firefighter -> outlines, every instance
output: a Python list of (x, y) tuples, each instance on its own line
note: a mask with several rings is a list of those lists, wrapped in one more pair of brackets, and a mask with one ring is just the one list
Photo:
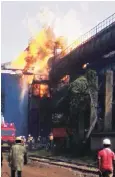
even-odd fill
[(17, 137), (15, 143), (15, 145), (13, 145), (10, 151), (8, 161), (9, 161), (9, 165), (11, 168), (11, 177), (15, 177), (15, 172), (17, 172), (17, 177), (21, 177), (22, 175), (22, 171), (23, 165), (26, 165), (27, 163), (27, 154), (26, 149), (22, 144), (22, 139), (19, 137)]
[(110, 149), (111, 145), (111, 141), (108, 139), (104, 139), (103, 142), (103, 146), (104, 148), (98, 152), (98, 165), (100, 173), (100, 176), (105, 177), (112, 177), (113, 175), (113, 161), (115, 164), (115, 156), (114, 152)]
[(28, 144), (29, 150), (32, 150), (32, 140), (33, 138), (29, 133), (28, 138)]
[(54, 139), (52, 131), (49, 135), (49, 139), (50, 145), (51, 150), (53, 150), (53, 141)]
[(28, 137), (28, 141), (30, 139), (31, 135), (29, 133)]
[(37, 143), (39, 144), (41, 140), (41, 136), (38, 136)]
[(25, 145), (26, 143), (26, 138), (27, 137), (23, 136), (24, 140)]
[(24, 137), (22, 135), (21, 140), (21, 142), (23, 146), (25, 146)]

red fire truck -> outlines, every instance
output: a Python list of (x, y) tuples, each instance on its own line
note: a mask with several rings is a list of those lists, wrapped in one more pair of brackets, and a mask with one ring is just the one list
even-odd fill
[(4, 149), (5, 148), (6, 149), (7, 148), (8, 150), (15, 141), (16, 133), (16, 129), (14, 123), (5, 123), (5, 122), (1, 124), (1, 140), (2, 148)]

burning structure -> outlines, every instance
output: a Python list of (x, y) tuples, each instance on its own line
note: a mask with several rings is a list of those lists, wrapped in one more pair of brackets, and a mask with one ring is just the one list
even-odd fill
[[(47, 28), (43, 28), (40, 32), (35, 38), (30, 41), (28, 46), (16, 60), (12, 62), (9, 69), (10, 71), (10, 68), (15, 72), (20, 75), (21, 79), (20, 80), (20, 85), (22, 89), (21, 98), (20, 96), (21, 101), (22, 101), (27, 91), (29, 85), (29, 106), (28, 104), (29, 110), (29, 126), (29, 133), (33, 133), (33, 136), (38, 136), (40, 132), (38, 128), (40, 123), (41, 112), (40, 114), (40, 107), (41, 102), (40, 102), (44, 97), (48, 100), (50, 100), (52, 96), (52, 88), (51, 84), (49, 80), (49, 72), (52, 66), (56, 56), (60, 54), (62, 58), (65, 54), (66, 54), (64, 50), (67, 46), (66, 38), (65, 38), (61, 36), (56, 37), (54, 33), (52, 28), (48, 27)], [(53, 62), (49, 62), (51, 61), (48, 59), (52, 59), (53, 57)], [(64, 80), (63, 78), (63, 83), (65, 79), (66, 81), (66, 76)], [(32, 124), (33, 126), (35, 128), (32, 128)], [(51, 114), (49, 117), (50, 117), (51, 120)], [(39, 128), (39, 129), (43, 129), (44, 128)], [(34, 130), (35, 132), (32, 131)]]
[[(41, 31), (35, 38), (30, 41), (28, 46), (16, 60), (12, 62), (11, 67), (14, 71), (16, 68), (20, 70), (21, 80), (21, 85), (23, 92), (21, 96), (22, 101), (27, 88), (27, 83), (30, 87), (29, 90), (29, 106), (28, 104), (29, 112), (29, 133), (33, 133), (33, 136), (37, 136), (42, 134), (47, 134), (51, 127), (51, 120), (52, 114), (51, 116), (52, 111), (50, 105), (47, 111), (45, 105), (43, 111), (42, 101), (45, 97), (45, 101), (50, 103), (52, 97), (55, 97), (54, 92), (59, 90), (62, 87), (73, 81), (80, 75), (84, 74), (84, 69), (88, 67), (82, 67), (85, 63), (89, 63), (89, 67), (97, 71), (98, 75), (103, 72), (104, 68), (110, 64), (110, 60), (114, 65), (114, 54), (108, 57), (106, 56), (110, 51), (114, 52), (115, 48), (114, 39), (112, 42), (112, 37), (115, 37), (114, 28), (115, 30), (114, 20), (106, 28), (106, 30), (95, 28), (96, 33), (92, 36), (88, 34), (85, 37), (84, 41), (77, 40), (73, 45), (67, 48), (67, 39), (62, 36), (56, 36), (52, 28), (48, 26)], [(112, 83), (106, 84), (107, 88), (111, 85), (110, 96), (112, 101), (112, 90), (113, 74), (110, 73), (106, 75), (106, 80), (110, 79)], [(82, 119), (82, 124), (80, 120), (79, 121), (81, 127), (77, 127), (82, 135), (82, 141), (85, 133), (84, 129), (84, 122)], [(106, 118), (108, 110), (107, 103), (108, 98), (106, 98), (105, 109)], [(107, 129), (111, 127), (110, 125), (107, 125), (108, 118), (107, 118), (104, 124)], [(90, 121), (89, 121), (88, 133), (93, 130), (89, 128), (93, 125)], [(47, 133), (43, 133), (43, 129), (47, 129)], [(94, 115), (91, 115), (91, 119), (95, 120)], [(99, 45), (104, 44), (102, 49)], [(25, 73), (30, 73), (30, 75), (25, 75)], [(108, 94), (108, 90), (106, 88), (106, 94)], [(114, 14), (111, 19), (114, 19)], [(44, 110), (47, 114), (44, 115)], [(111, 104), (109, 101), (109, 108)], [(102, 74), (99, 78), (103, 77)], [(107, 46), (105, 44), (107, 40)], [(93, 51), (94, 47), (96, 49)], [(100, 101), (102, 106), (102, 101)], [(41, 118), (42, 124), (40, 121)], [(108, 58), (110, 59), (108, 62)], [(104, 99), (104, 95), (102, 99)], [(46, 127), (43, 126), (46, 125)]]

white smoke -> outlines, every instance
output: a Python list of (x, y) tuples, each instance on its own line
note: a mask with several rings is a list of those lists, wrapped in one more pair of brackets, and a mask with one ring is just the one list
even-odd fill
[[(59, 13), (59, 9), (57, 6), (57, 12), (49, 9), (48, 7), (41, 7), (39, 11), (36, 15), (35, 17), (31, 17), (30, 19), (29, 15), (27, 15), (26, 19), (28, 28), (31, 34), (31, 36), (35, 36), (43, 27), (47, 27), (49, 26), (53, 28), (56, 35), (56, 37), (63, 36), (68, 40), (68, 45), (69, 45), (73, 42), (82, 34), (82, 30), (81, 29), (82, 25), (77, 14), (76, 10), (72, 9), (71, 9), (65, 14)], [(58, 15), (61, 14), (62, 14), (62, 16)]]
[(21, 87), (20, 100), (20, 107), (22, 105), (25, 97), (28, 91), (28, 85), (25, 75), (21, 80)]

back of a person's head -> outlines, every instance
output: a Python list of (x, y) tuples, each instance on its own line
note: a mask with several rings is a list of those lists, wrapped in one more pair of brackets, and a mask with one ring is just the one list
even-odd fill
[(16, 141), (15, 139), (16, 144), (20, 144), (22, 140), (21, 137), (16, 137)]
[(16, 140), (16, 142), (15, 140), (16, 144), (20, 144), (21, 142), (21, 140)]
[(105, 145), (107, 144), (103, 145), (105, 149), (106, 148), (110, 148), (112, 146), (110, 145)]

